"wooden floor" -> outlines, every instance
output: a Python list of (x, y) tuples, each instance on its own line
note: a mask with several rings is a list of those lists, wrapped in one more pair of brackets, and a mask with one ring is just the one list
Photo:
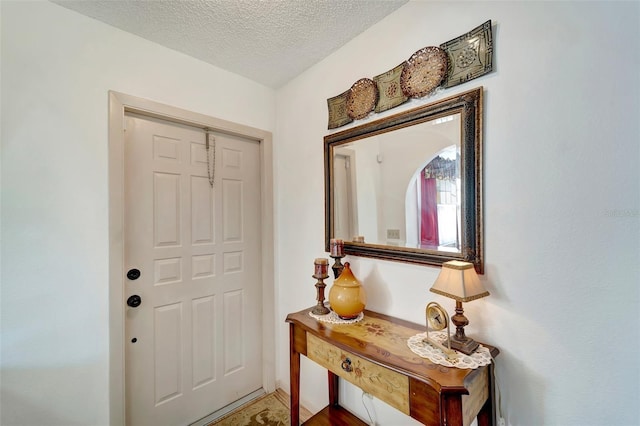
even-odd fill
[(331, 406), (327, 406), (315, 415), (309, 420), (302, 420), (302, 414), (301, 417), (301, 421), (306, 421), (305, 426), (367, 426), (367, 424), (340, 406), (333, 407)]

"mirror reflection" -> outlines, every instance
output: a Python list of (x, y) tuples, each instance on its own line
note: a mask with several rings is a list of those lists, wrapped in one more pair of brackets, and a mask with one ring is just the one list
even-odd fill
[(482, 87), (326, 136), (325, 137), (325, 247), (327, 251), (330, 239), (338, 238), (344, 240), (344, 252), (348, 254), (417, 263), (439, 265), (450, 260), (462, 260), (474, 263), (478, 273), (483, 273), (482, 170)]
[(358, 241), (353, 237), (361, 237), (365, 243), (460, 252), (461, 216), (460, 179), (460, 112), (392, 132), (380, 134), (342, 145), (333, 150), (334, 196), (334, 238), (340, 238), (346, 241)]

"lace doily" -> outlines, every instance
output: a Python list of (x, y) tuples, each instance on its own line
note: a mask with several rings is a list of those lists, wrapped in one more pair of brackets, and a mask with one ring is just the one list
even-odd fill
[[(449, 359), (443, 351), (423, 341), (427, 337), (427, 333), (420, 333), (409, 338), (407, 343), (409, 347), (413, 352), (421, 357), (429, 359), (431, 362), (448, 367), (454, 367), (462, 369), (473, 369), (490, 364), (492, 360), (489, 349), (481, 345), (478, 348), (473, 354), (467, 355), (456, 352), (456, 359)], [(446, 346), (446, 330), (439, 332), (429, 332), (430, 337)]]
[(321, 315), (314, 314), (311, 312), (308, 314), (319, 321), (324, 322), (335, 324), (353, 324), (361, 321), (364, 317), (363, 313), (360, 313), (356, 318), (348, 320), (343, 319), (338, 316), (335, 312), (331, 310), (329, 314)]

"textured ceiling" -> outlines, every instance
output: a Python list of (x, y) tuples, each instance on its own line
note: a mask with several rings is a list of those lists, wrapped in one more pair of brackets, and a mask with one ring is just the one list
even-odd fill
[(409, 0), (173, 0), (167, 1), (149, 0), (51, 0), (57, 4), (159, 44), (274, 88), (278, 88), (327, 56)]

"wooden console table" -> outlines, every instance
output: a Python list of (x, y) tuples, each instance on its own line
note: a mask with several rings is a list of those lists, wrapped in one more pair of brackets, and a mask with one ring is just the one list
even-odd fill
[[(413, 353), (407, 345), (408, 337), (425, 331), (425, 327), (385, 315), (365, 310), (363, 320), (354, 324), (332, 324), (318, 321), (309, 315), (310, 308), (296, 313), (289, 314), (286, 320), (290, 325), (290, 341), (291, 425), (299, 425), (300, 367), (300, 354), (304, 355), (328, 370), (329, 405), (306, 422), (305, 425), (367, 425), (339, 405), (338, 380), (342, 378), (426, 425), (468, 426), (477, 416), (479, 426), (486, 426), (494, 424), (493, 364), (472, 370), (452, 368), (437, 365)], [(493, 358), (500, 352), (496, 348), (482, 344), (489, 348)]]

